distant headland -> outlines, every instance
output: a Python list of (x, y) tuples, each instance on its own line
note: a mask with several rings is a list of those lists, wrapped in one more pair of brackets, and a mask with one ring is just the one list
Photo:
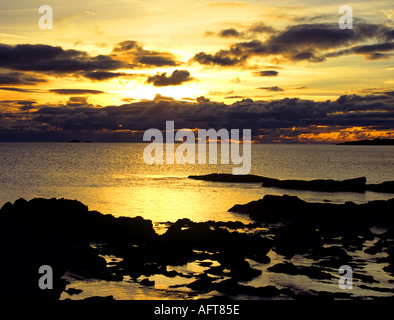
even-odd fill
[(366, 140), (350, 141), (342, 143), (338, 143), (337, 145), (394, 145), (394, 139), (381, 139), (375, 138), (377, 139), (370, 140)]
[(66, 141), (69, 143), (91, 143), (91, 141), (87, 141), (75, 140)]

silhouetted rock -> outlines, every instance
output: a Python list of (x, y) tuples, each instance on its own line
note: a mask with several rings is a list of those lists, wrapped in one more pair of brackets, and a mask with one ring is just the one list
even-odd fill
[(296, 266), (292, 263), (290, 262), (286, 262), (284, 263), (280, 263), (273, 266), (267, 269), (271, 272), (279, 273), (283, 273), (291, 275), (303, 275), (307, 276), (312, 279), (315, 279), (322, 280), (335, 278), (329, 273), (324, 271), (319, 267), (313, 266)]
[(332, 192), (365, 192), (366, 188), (366, 177), (361, 177), (359, 178), (351, 179), (339, 181), (333, 180), (322, 180), (322, 179), (306, 181), (307, 180), (286, 180), (270, 179), (266, 178), (263, 182), (262, 187), (271, 187), (287, 189), (296, 190), (307, 190), (311, 191)]
[[(61, 278), (67, 270), (87, 278), (114, 279), (113, 272), (107, 268), (105, 259), (99, 256), (99, 250), (93, 248), (89, 243), (94, 242), (117, 243), (121, 241), (128, 243), (132, 242), (137, 243), (157, 237), (151, 222), (140, 218), (116, 218), (110, 215), (103, 215), (94, 211), (89, 211), (87, 207), (78, 201), (59, 199), (33, 199), (29, 201), (18, 199), (12, 204), (7, 202), (0, 210), (0, 249), (7, 258), (8, 264), (0, 264), (0, 276), (2, 284), (0, 288), (0, 298), (9, 300), (18, 299), (30, 300), (43, 299), (49, 299), (58, 300), (65, 287), (65, 281)], [(38, 281), (42, 275), (37, 272), (42, 265), (49, 265), (53, 271), (53, 289), (41, 290), (38, 285)]]
[(293, 292), (290, 290), (285, 290), (283, 291), (278, 289), (274, 286), (255, 287), (251, 286), (243, 285), (240, 284), (236, 281), (232, 279), (227, 279), (215, 284), (214, 285), (215, 290), (222, 293), (232, 295), (246, 295), (258, 297), (276, 297), (280, 295), (280, 294), (293, 295)]
[(394, 193), (394, 181), (388, 181), (378, 184), (367, 184), (366, 186), (367, 190), (375, 192), (386, 193)]
[(140, 284), (146, 286), (153, 286), (155, 285), (155, 281), (149, 280), (149, 278), (144, 278), (144, 279), (140, 281)]
[(243, 183), (256, 183), (263, 182), (262, 187), (270, 187), (294, 190), (325, 191), (323, 192), (366, 192), (366, 178), (363, 177), (339, 181), (328, 179), (327, 180), (321, 179), (306, 181), (308, 180), (282, 180), (271, 178), (255, 175), (243, 175), (221, 174), (214, 173), (212, 174), (193, 176), (189, 176), (190, 179), (207, 181), (218, 182)]
[(352, 202), (347, 202), (343, 204), (323, 203), (310, 203), (302, 200), (297, 197), (285, 195), (281, 196), (271, 195), (265, 195), (263, 199), (253, 201), (243, 205), (236, 205), (228, 210), (232, 212), (247, 214), (254, 220), (270, 223), (288, 222), (296, 220), (302, 221), (315, 226), (319, 225), (323, 229), (329, 231), (343, 229), (359, 232), (359, 228), (375, 225), (390, 226), (390, 222), (394, 220), (394, 199), (373, 201), (366, 203), (357, 205)]
[(200, 275), (199, 279), (196, 280), (187, 285), (188, 288), (199, 291), (205, 292), (209, 292), (214, 290), (214, 285), (212, 281), (214, 280), (214, 278), (207, 276), (209, 275), (203, 274), (201, 275)]
[(83, 290), (79, 289), (72, 288), (68, 288), (68, 289), (64, 291), (70, 295), (73, 295), (78, 294), (83, 292)]
[(114, 297), (111, 295), (107, 296), (103, 296), (105, 297), (97, 296), (90, 297), (83, 299), (83, 301), (93, 303), (99, 303), (97, 302), (104, 303), (112, 302), (114, 301)]
[(243, 205), (237, 204), (227, 211), (241, 213), (249, 215), (251, 219), (258, 221), (262, 221), (270, 223), (281, 222), (294, 219), (298, 212), (307, 204), (296, 196), (283, 195), (282, 197), (273, 195), (265, 195), (264, 198), (256, 201), (252, 201)]
[(393, 276), (394, 276), (394, 247), (388, 247), (386, 251), (388, 255), (385, 259), (384, 257), (384, 261), (388, 263), (389, 264), (382, 269)]
[(192, 175), (188, 177), (188, 178), (196, 180), (200, 180), (217, 182), (246, 183), (260, 183), (262, 182), (267, 178), (255, 175), (241, 175), (223, 174), (211, 173), (213, 174), (201, 175)]
[(229, 274), (234, 280), (244, 281), (248, 281), (262, 274), (262, 271), (257, 269), (252, 268), (247, 261), (243, 260), (233, 264), (230, 266), (230, 270), (231, 270)]

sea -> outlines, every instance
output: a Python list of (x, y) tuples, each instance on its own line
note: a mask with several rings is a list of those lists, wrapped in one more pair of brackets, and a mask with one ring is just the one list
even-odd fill
[[(331, 193), (327, 192), (297, 191), (262, 187), (260, 183), (229, 183), (211, 182), (188, 179), (189, 175), (202, 175), (212, 173), (232, 173), (233, 168), (239, 166), (234, 164), (220, 164), (220, 149), (218, 153), (218, 164), (146, 164), (143, 157), (144, 150), (149, 144), (139, 143), (0, 143), (0, 207), (7, 202), (13, 202), (21, 197), (27, 200), (38, 197), (75, 199), (87, 205), (89, 209), (116, 216), (142, 217), (153, 221), (156, 230), (159, 234), (165, 232), (165, 222), (174, 222), (185, 217), (197, 222), (208, 221), (240, 221), (246, 223), (252, 222), (248, 216), (227, 211), (236, 204), (243, 204), (263, 198), (267, 194), (281, 195), (285, 194), (294, 195), (308, 202), (322, 202), (343, 203), (349, 200), (357, 203), (394, 198), (393, 194), (368, 192), (362, 193), (340, 192)], [(394, 180), (394, 146), (370, 146), (319, 144), (252, 144), (250, 174), (279, 179), (329, 179), (340, 180), (361, 177), (367, 177), (367, 183), (378, 183)], [(156, 299), (164, 297), (157, 291), (144, 291), (133, 283), (134, 289), (129, 292), (118, 284), (107, 282), (91, 282), (91, 290), (85, 283), (83, 297), (98, 290), (115, 290), (115, 296), (122, 299)], [(165, 288), (174, 281), (158, 275), (156, 281), (156, 289), (163, 285), (165, 297), (173, 298)], [(264, 284), (277, 284), (282, 280), (275, 274), (273, 279), (263, 279)], [(322, 285), (310, 282), (299, 284), (311, 287)], [(379, 273), (375, 277), (384, 277), (383, 271)], [(192, 268), (202, 268), (196, 264), (188, 267)], [(181, 292), (179, 298), (185, 297)], [(275, 260), (280, 258), (271, 256)]]
[[(212, 173), (232, 173), (232, 169), (241, 165), (227, 164), (220, 164), (220, 150), (218, 146), (218, 164), (146, 164), (142, 156), (147, 144), (139, 143), (0, 143), (0, 205), (22, 198), (29, 200), (36, 197), (76, 199), (87, 205), (89, 209), (116, 216), (139, 216), (157, 222), (189, 218), (196, 222), (211, 220), (218, 221), (245, 220), (244, 216), (226, 211), (236, 204), (241, 204), (260, 199), (266, 194), (282, 195), (287, 194), (295, 195), (304, 200), (320, 202), (326, 199), (338, 204), (349, 200), (359, 203), (380, 199), (389, 199), (394, 195), (369, 192), (363, 193), (332, 193), (286, 190), (262, 187), (260, 183), (224, 183), (200, 181), (189, 179), (188, 175), (202, 175)], [(390, 146), (355, 146), (311, 144), (252, 144), (250, 174), (254, 174), (277, 179), (331, 179), (340, 180), (366, 176), (368, 183), (379, 183), (394, 179), (394, 148)]]

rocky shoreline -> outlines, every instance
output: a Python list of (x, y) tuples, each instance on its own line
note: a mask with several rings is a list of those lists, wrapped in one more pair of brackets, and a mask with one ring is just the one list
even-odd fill
[[(0, 247), (7, 262), (0, 265), (0, 298), (4, 300), (58, 300), (63, 292), (77, 296), (83, 290), (71, 287), (64, 278), (65, 272), (71, 272), (83, 278), (119, 282), (127, 276), (141, 286), (154, 288), (155, 284), (149, 277), (160, 275), (170, 278), (178, 277), (186, 280), (184, 287), (196, 294), (205, 293), (233, 298), (248, 296), (254, 299), (360, 299), (349, 292), (330, 292), (312, 289), (307, 292), (300, 292), (291, 287), (271, 285), (252, 285), (253, 281), (269, 274), (282, 274), (288, 276), (303, 276), (314, 281), (337, 281), (337, 269), (344, 264), (363, 266), (363, 262), (353, 259), (352, 254), (359, 249), (371, 255), (381, 253), (378, 260), (392, 284), (394, 275), (394, 199), (358, 205), (349, 203), (342, 205), (307, 203), (295, 197), (285, 196), (267, 196), (257, 202), (235, 206), (231, 210), (250, 215), (257, 222), (251, 223), (210, 221), (197, 223), (185, 218), (169, 224), (166, 232), (160, 236), (155, 232), (152, 221), (141, 218), (116, 217), (89, 210), (87, 206), (75, 200), (55, 199), (33, 199), (29, 201), (22, 199), (4, 205), (0, 211)], [(380, 281), (355, 268), (354, 279), (371, 292), (384, 293), (393, 298), (394, 290), (381, 286)], [(38, 270), (41, 265), (50, 265), (53, 270), (53, 290), (41, 290), (37, 284), (40, 277)], [(174, 266), (181, 266), (191, 262), (203, 266), (203, 271), (187, 273), (174, 270)], [(311, 265), (299, 265), (291, 259), (298, 255), (314, 260)], [(272, 261), (270, 257), (271, 252), (283, 256), (283, 261)], [(370, 230), (375, 226), (385, 228), (383, 233), (376, 235)], [(109, 263), (103, 258), (109, 255), (120, 257), (117, 261)], [(367, 241), (378, 238), (372, 245), (366, 246)], [(264, 271), (256, 265), (265, 266)]]

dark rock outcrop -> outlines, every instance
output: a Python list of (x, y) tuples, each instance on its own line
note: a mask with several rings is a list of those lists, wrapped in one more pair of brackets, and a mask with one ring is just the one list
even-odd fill
[(263, 182), (267, 178), (255, 175), (241, 175), (223, 174), (211, 173), (213, 174), (201, 175), (192, 175), (187, 178), (198, 180), (209, 181), (216, 182), (220, 182), (241, 183), (259, 183)]
[[(87, 207), (78, 201), (59, 199), (35, 199), (28, 201), (20, 199), (13, 204), (7, 203), (0, 209), (0, 249), (8, 262), (0, 264), (0, 276), (2, 285), (0, 287), (0, 298), (8, 300), (35, 300), (46, 299), (58, 300), (67, 283), (61, 278), (67, 270), (86, 278), (113, 279), (111, 276), (112, 272), (107, 268), (105, 259), (99, 255), (99, 250), (89, 245), (93, 242), (105, 242), (109, 244), (116, 244), (120, 242), (132, 243), (138, 243), (151, 240), (157, 236), (153, 229), (151, 221), (140, 218), (116, 218), (110, 215), (103, 215), (94, 211), (89, 211)], [(39, 278), (43, 276), (37, 272), (42, 265), (49, 265), (53, 271), (53, 289), (40, 289), (38, 285)]]
[(279, 273), (283, 273), (291, 275), (303, 275), (307, 276), (312, 279), (323, 280), (325, 280), (334, 278), (330, 273), (323, 271), (320, 267), (312, 266), (296, 266), (292, 263), (290, 262), (286, 262), (284, 263), (280, 263), (273, 266), (267, 269), (271, 272)]
[[(236, 205), (229, 209), (229, 211), (239, 213), (248, 214), (251, 219), (268, 223), (284, 223), (294, 221), (302, 221), (308, 224), (319, 225), (327, 230), (332, 227), (341, 228), (348, 227), (350, 223), (353, 227), (357, 226), (388, 225), (394, 220), (394, 199), (384, 200), (378, 200), (358, 205), (352, 202), (347, 202), (343, 204), (323, 203), (312, 203), (304, 201), (294, 196), (282, 195), (284, 196), (269, 195), (265, 195), (263, 199), (253, 201), (243, 205)], [(339, 221), (341, 222), (338, 226)]]
[(270, 179), (266, 178), (263, 182), (262, 187), (271, 187), (287, 189), (294, 190), (307, 190), (311, 191), (332, 192), (366, 192), (366, 177), (357, 178), (339, 181), (328, 179), (330, 180), (322, 180), (322, 179), (306, 181), (307, 180), (286, 180)]
[(388, 181), (378, 184), (367, 184), (366, 187), (368, 191), (378, 192), (383, 193), (394, 193), (394, 181)]
[(282, 180), (255, 175), (237, 175), (212, 173), (212, 174), (193, 176), (189, 176), (190, 179), (216, 182), (239, 183), (262, 183), (262, 187), (279, 188), (293, 190), (304, 190), (322, 192), (354, 192), (361, 193), (369, 191), (384, 193), (394, 193), (394, 181), (388, 181), (378, 184), (366, 184), (366, 178), (362, 177), (351, 179), (341, 180), (341, 181), (329, 179), (303, 180), (294, 180), (290, 179), (286, 180)]

